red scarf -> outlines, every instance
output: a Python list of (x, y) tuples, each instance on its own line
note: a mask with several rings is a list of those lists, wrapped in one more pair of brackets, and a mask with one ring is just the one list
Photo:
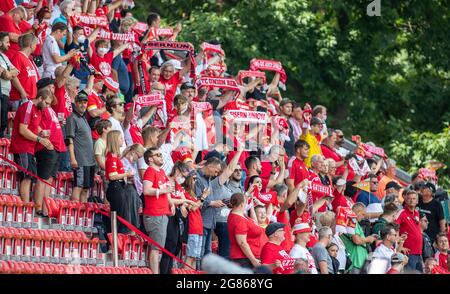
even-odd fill
[[(136, 37), (135, 33), (122, 33), (124, 34), (116, 33), (112, 33), (103, 29), (101, 29), (97, 37), (100, 39), (113, 40), (135, 43), (139, 42), (139, 41)], [(84, 33), (87, 36), (91, 35), (93, 31), (93, 29), (89, 27), (83, 27)]]
[(282, 89), (285, 90), (285, 85), (287, 80), (287, 76), (283, 67), (281, 63), (282, 62), (272, 60), (252, 59), (250, 62), (250, 70), (254, 71), (258, 70), (267, 71), (274, 71), (280, 74), (280, 82), (279, 84)]
[(226, 89), (229, 90), (236, 91), (238, 96), (240, 92), (237, 82), (233, 79), (232, 78), (212, 77), (202, 77), (198, 79), (197, 78), (196, 84), (199, 90), (200, 89), (205, 87), (216, 88)]
[(95, 28), (96, 26), (105, 28), (109, 30), (109, 23), (107, 18), (106, 15), (100, 16), (85, 15), (87, 14), (83, 15), (75, 15), (70, 18), (71, 22), (75, 25), (82, 26), (80, 27), (84, 27), (86, 26)]
[(163, 41), (149, 41), (144, 45), (142, 49), (143, 51), (158, 50), (164, 50), (183, 51), (187, 51), (191, 61), (191, 77), (194, 78), (195, 76), (195, 71), (196, 65), (194, 53), (194, 47), (191, 43), (185, 42)]
[(264, 83), (266, 83), (266, 77), (264, 72), (258, 71), (252, 71), (240, 70), (238, 74), (237, 79), (238, 83), (242, 85), (245, 78), (251, 77), (262, 78)]

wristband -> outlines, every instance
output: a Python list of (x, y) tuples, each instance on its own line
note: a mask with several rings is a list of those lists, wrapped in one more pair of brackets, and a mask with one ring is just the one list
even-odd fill
[(157, 189), (156, 190), (156, 197), (159, 198), (159, 194), (160, 190), (159, 188)]

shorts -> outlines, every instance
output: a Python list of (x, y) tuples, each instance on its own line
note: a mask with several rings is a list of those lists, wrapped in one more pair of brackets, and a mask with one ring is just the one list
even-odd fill
[(89, 189), (93, 187), (94, 186), (95, 166), (83, 166), (85, 167), (80, 167), (77, 169), (73, 171), (74, 175), (74, 187), (82, 188), (85, 189)]
[(49, 177), (56, 177), (56, 174), (58, 170), (58, 164), (59, 154), (58, 152), (54, 150), (43, 149), (35, 153), (37, 168), (37, 175), (41, 178), (45, 180), (47, 180), (51, 178)]
[(188, 257), (197, 258), (201, 258), (203, 240), (203, 236), (202, 235), (194, 234), (189, 234), (188, 236), (187, 249), (186, 256)]
[[(35, 175), (37, 172), (36, 161), (34, 155), (27, 153), (20, 153), (18, 154), (14, 154), (14, 159), (15, 163), (16, 163), (26, 170)], [(24, 179), (31, 179), (34, 183), (36, 180), (34, 177), (27, 173), (20, 171), (19, 170), (17, 174), (20, 182)]]
[[(143, 220), (145, 228), (150, 238), (154, 240), (156, 242), (163, 248), (165, 247), (165, 243), (167, 235), (168, 216), (144, 216)], [(152, 244), (151, 247), (152, 250), (160, 250), (159, 248)]]

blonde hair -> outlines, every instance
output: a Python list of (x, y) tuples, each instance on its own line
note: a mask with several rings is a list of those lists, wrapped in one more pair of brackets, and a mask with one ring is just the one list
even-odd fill
[(120, 155), (120, 150), (121, 144), (119, 144), (119, 139), (121, 136), (121, 132), (117, 130), (112, 130), (107, 134), (107, 138), (105, 154), (106, 154), (109, 152), (116, 155)]
[(138, 23), (138, 20), (131, 16), (127, 16), (121, 20), (120, 28), (119, 29), (120, 33), (125, 33), (129, 32), (129, 29), (134, 26), (134, 25)]
[(332, 227), (335, 221), (335, 213), (330, 211), (327, 211), (320, 215), (319, 220), (320, 223), (322, 227)]
[(142, 157), (145, 151), (145, 149), (141, 144), (137, 143), (136, 143), (132, 145), (127, 147), (122, 154), (122, 157), (126, 157), (130, 152), (137, 152), (139, 155), (139, 157)]

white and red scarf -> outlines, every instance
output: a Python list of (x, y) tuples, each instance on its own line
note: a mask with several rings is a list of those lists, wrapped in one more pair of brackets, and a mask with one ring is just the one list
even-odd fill
[(285, 71), (281, 63), (282, 62), (272, 60), (254, 59), (253, 58), (250, 62), (250, 70), (254, 71), (258, 70), (265, 71), (274, 71), (280, 74), (280, 81), (279, 86), (284, 90), (286, 89), (285, 85), (287, 80), (287, 76)]

